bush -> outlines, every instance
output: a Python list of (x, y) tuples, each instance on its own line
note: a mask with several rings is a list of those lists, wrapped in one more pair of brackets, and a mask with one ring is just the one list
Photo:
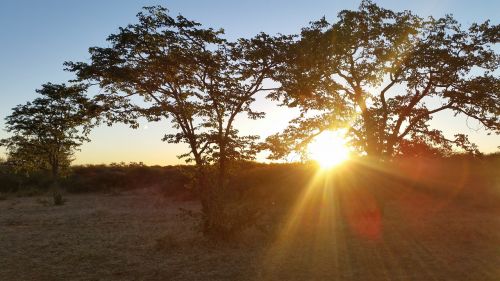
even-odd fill
[(53, 195), (54, 205), (56, 206), (60, 206), (64, 204), (66, 200), (65, 200), (60, 192), (55, 192)]
[(232, 240), (238, 237), (240, 233), (250, 229), (256, 228), (267, 232), (271, 229), (270, 224), (285, 213), (287, 208), (293, 204), (316, 170), (314, 166), (299, 164), (270, 164), (245, 163), (231, 168), (231, 175), (224, 187), (220, 187), (208, 179), (208, 187), (202, 202), (203, 207), (202, 226), (203, 233), (218, 240)]
[(10, 167), (3, 163), (0, 163), (0, 192), (13, 192), (17, 191), (21, 181), (21, 177), (15, 174)]
[(186, 170), (192, 169), (190, 167), (180, 166), (169, 166), (165, 167), (155, 166), (146, 166), (140, 163), (122, 164), (102, 165), (95, 165), (77, 166), (73, 167), (70, 175), (62, 181), (62, 186), (66, 188), (69, 192), (81, 193), (86, 192), (111, 192), (120, 193), (120, 191), (140, 188), (157, 187), (166, 196), (177, 195), (186, 192), (186, 188), (189, 184), (191, 180)]
[(5, 162), (0, 162), (0, 192), (9, 193), (18, 193), (22, 196), (31, 196), (30, 193), (34, 193), (34, 189), (44, 190), (48, 189), (51, 183), (51, 178), (46, 171), (35, 171), (28, 174), (21, 173), (16, 170), (13, 166), (9, 165)]

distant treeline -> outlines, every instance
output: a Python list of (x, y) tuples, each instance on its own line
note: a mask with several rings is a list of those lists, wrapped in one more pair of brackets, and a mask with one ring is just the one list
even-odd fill
[[(61, 186), (69, 192), (81, 193), (82, 192), (95, 192), (102, 191), (107, 192), (119, 189), (124, 190), (144, 187), (157, 186), (168, 186), (179, 189), (185, 187), (189, 181), (189, 172), (191, 168), (188, 166), (147, 166), (140, 163), (114, 163), (109, 165), (87, 165), (73, 166), (66, 170), (61, 181)], [(11, 171), (10, 167), (6, 165), (2, 165), (0, 171), (0, 192), (16, 192), (22, 189), (38, 189), (45, 190), (49, 189), (51, 182), (50, 174), (46, 171), (42, 171), (25, 175)]]
[[(169, 196), (181, 195), (186, 196), (196, 196), (191, 194), (193, 177), (196, 167), (187, 165), (169, 166), (148, 166), (141, 163), (122, 163), (103, 165), (74, 165), (64, 172), (64, 176), (61, 182), (62, 188), (69, 192), (75, 193), (96, 192), (112, 192), (143, 188), (157, 188)], [(230, 180), (232, 188), (240, 189), (243, 193), (257, 186), (262, 190), (279, 189), (287, 189), (278, 192), (291, 192), (290, 189), (299, 189), (305, 185), (317, 168), (314, 163), (274, 164), (267, 164), (255, 162), (243, 162), (235, 168), (234, 175)], [(428, 167), (440, 167), (440, 172), (453, 173), (462, 173), (456, 166), (466, 166), (468, 170), (477, 170), (481, 167), (486, 172), (490, 171), (494, 177), (493, 171), (500, 167), (500, 152), (481, 156), (472, 156), (464, 154), (458, 154), (450, 157), (436, 158), (400, 158), (383, 165), (393, 165), (400, 169), (411, 166), (416, 169), (419, 165)], [(0, 192), (23, 192), (23, 190), (35, 190), (44, 191), (49, 189), (51, 182), (49, 171), (40, 171), (29, 176), (14, 172), (4, 161), (0, 166)]]

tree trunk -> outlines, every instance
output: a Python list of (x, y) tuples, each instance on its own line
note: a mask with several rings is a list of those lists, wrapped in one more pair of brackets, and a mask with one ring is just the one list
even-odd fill
[(378, 160), (382, 157), (382, 155), (377, 135), (376, 133), (377, 131), (375, 120), (370, 116), (369, 111), (364, 111), (362, 114), (363, 119), (365, 128), (365, 137), (366, 145), (365, 150), (368, 156), (369, 157)]
[(359, 85), (359, 83), (354, 87), (355, 97), (355, 101), (361, 110), (361, 114), (363, 121), (364, 129), (365, 151), (370, 158), (377, 159), (381, 157), (381, 151), (377, 135), (378, 127), (369, 109), (366, 104), (363, 91)]
[(63, 205), (64, 203), (64, 199), (63, 199), (61, 190), (59, 184), (59, 164), (57, 160), (58, 159), (53, 159), (52, 163), (51, 164), (51, 177), (52, 175), (51, 183), (51, 187), (53, 198), (54, 205)]
[(220, 234), (226, 232), (221, 229), (223, 224), (222, 219), (218, 195), (218, 185), (221, 181), (223, 174), (219, 173), (220, 162), (217, 168), (217, 174), (213, 174), (209, 167), (205, 165), (200, 155), (194, 153), (196, 168), (194, 181), (194, 188), (200, 199), (202, 210), (202, 231), (205, 236), (214, 239), (224, 239)]
[[(218, 228), (222, 225), (220, 213), (220, 205), (218, 202), (216, 186), (212, 178), (211, 172), (206, 169), (203, 165), (198, 165), (195, 178), (196, 183), (195, 183), (197, 192), (200, 197), (202, 208), (202, 231), (205, 236), (214, 239), (219, 239), (222, 231)], [(215, 182), (218, 182), (218, 178), (216, 178)]]
[(225, 183), (227, 175), (227, 165), (226, 167), (227, 160), (226, 149), (225, 145), (221, 145), (219, 159), (218, 171), (217, 172), (218, 176), (218, 180), (216, 188), (217, 189), (221, 192), (225, 192)]
[(212, 239), (225, 241), (229, 240), (233, 237), (232, 224), (231, 218), (228, 216), (227, 209), (227, 202), (230, 200), (226, 184), (227, 178), (227, 160), (226, 149), (223, 144), (220, 149), (219, 160), (215, 174), (215, 181), (209, 182), (206, 188), (205, 197), (202, 201), (204, 219), (203, 224), (203, 231), (206, 236)]

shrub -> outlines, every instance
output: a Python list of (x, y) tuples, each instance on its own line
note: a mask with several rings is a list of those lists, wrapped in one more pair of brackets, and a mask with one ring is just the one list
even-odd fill
[(55, 206), (59, 206), (63, 205), (66, 201), (63, 197), (61, 193), (62, 192), (54, 192), (53, 195), (53, 201)]
[(119, 193), (124, 190), (152, 187), (156, 187), (160, 189), (161, 193), (167, 196), (179, 195), (185, 192), (191, 180), (186, 170), (192, 169), (186, 166), (169, 166), (165, 167), (155, 166), (146, 166), (140, 163), (134, 163), (128, 164), (120, 163), (122, 164), (76, 166), (72, 168), (72, 173), (62, 181), (62, 185), (70, 192), (80, 193), (85, 192), (108, 192)]

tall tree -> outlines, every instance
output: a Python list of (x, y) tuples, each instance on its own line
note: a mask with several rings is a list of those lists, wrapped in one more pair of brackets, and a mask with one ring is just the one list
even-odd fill
[[(249, 118), (261, 118), (263, 113), (253, 111), (251, 105), (257, 93), (265, 90), (262, 85), (269, 76), (273, 66), (270, 57), (273, 39), (263, 33), (251, 39), (242, 39), (230, 43), (222, 37), (224, 31), (206, 28), (179, 15), (175, 18), (169, 16), (167, 9), (160, 7), (147, 7), (137, 15), (139, 22), (120, 29), (118, 33), (109, 36), (108, 41), (111, 46), (107, 48), (90, 47), (91, 62), (66, 63), (69, 70), (75, 72), (79, 79), (97, 82), (105, 92), (95, 97), (103, 107), (110, 122), (127, 122), (136, 128), (138, 117), (144, 117), (149, 121), (169, 120), (176, 132), (165, 135), (164, 140), (171, 143), (186, 143), (190, 151), (179, 156), (197, 167), (196, 186), (202, 199), (205, 234), (221, 236), (231, 233), (241, 226), (228, 222), (227, 215), (228, 211), (222, 194), (227, 190), (228, 165), (238, 159), (251, 159), (255, 153), (253, 146), (256, 136), (240, 136), (234, 125), (237, 116), (245, 112)], [(206, 168), (212, 165), (216, 167), (216, 181), (210, 184)]]
[(282, 157), (292, 149), (302, 147), (316, 135), (327, 129), (346, 128), (354, 146), (376, 159), (394, 156), (415, 147), (428, 147), (450, 153), (454, 147), (476, 150), (476, 146), (470, 143), (465, 134), (459, 134), (452, 138), (446, 138), (441, 129), (431, 128), (429, 121), (437, 114), (447, 111), (454, 115), (463, 115), (476, 120), (488, 130), (498, 133), (500, 129), (500, 82), (497, 72), (500, 60), (493, 46), (500, 41), (500, 26), (488, 23), (474, 24), (465, 29), (449, 15), (439, 19), (418, 17), (409, 11), (396, 12), (382, 8), (369, 1), (363, 1), (358, 11), (343, 10), (339, 13), (337, 22), (330, 24), (324, 18), (303, 29), (282, 51), (281, 61), (275, 79), (281, 83), (281, 89), (270, 96), (288, 106), (301, 108), (302, 113), (284, 133), (271, 136), (268, 140), (274, 157)]
[(71, 85), (46, 83), (40, 89), (35, 91), (41, 96), (28, 103), (14, 107), (12, 113), (6, 117), (6, 131), (12, 134), (12, 136), (1, 140), (0, 144), (7, 147), (9, 160), (14, 161), (17, 166), (36, 170), (49, 169), (54, 186), (58, 184), (61, 169), (67, 168), (72, 160), (72, 156), (75, 150), (86, 141), (90, 141), (87, 137), (91, 127), (92, 114), (90, 114), (93, 109), (92, 104), (85, 95), (87, 87), (83, 85)]

